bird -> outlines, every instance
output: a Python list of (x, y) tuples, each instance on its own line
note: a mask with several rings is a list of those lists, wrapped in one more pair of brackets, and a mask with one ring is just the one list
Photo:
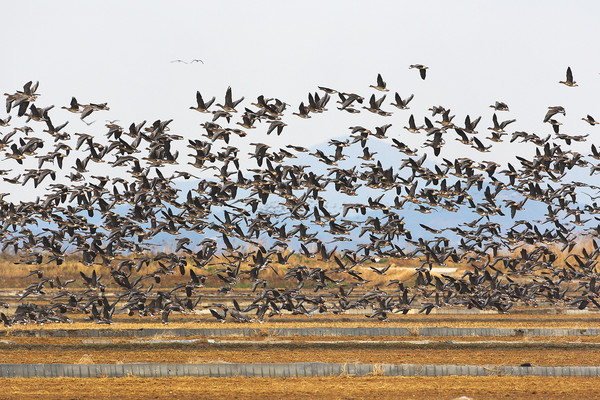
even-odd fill
[(331, 94), (335, 94), (339, 92), (338, 91), (334, 89), (328, 88), (329, 87), (318, 86), (318, 90), (319, 89), (326, 92), (327, 93)]
[(493, 105), (488, 106), (495, 109), (493, 110), (500, 111), (509, 111), (509, 108), (507, 104), (503, 102), (496, 101), (494, 105)]
[(81, 111), (79, 107), (81, 107), (80, 106), (75, 97), (72, 97), (69, 108), (64, 106), (62, 107), (61, 108), (74, 113), (80, 113)]
[(82, 120), (91, 114), (92, 112), (100, 110), (109, 111), (110, 109), (107, 104), (108, 103), (92, 103), (85, 105), (81, 105), (81, 104), (78, 106), (82, 107), (80, 119)]
[(574, 87), (578, 86), (574, 80), (573, 81), (573, 76), (572, 71), (570, 67), (567, 67), (566, 74), (566, 80), (564, 81), (559, 81), (559, 83), (563, 84), (570, 87)]
[(378, 74), (377, 79), (377, 84), (375, 85), (371, 85), (369, 86), (380, 91), (383, 91), (386, 92), (390, 90), (386, 89), (386, 83), (383, 79), (381, 75), (382, 74)]
[(581, 119), (593, 126), (599, 124), (600, 122), (596, 121), (595, 120), (592, 116), (588, 114), (585, 118), (583, 118)]
[(369, 100), (369, 107), (365, 106), (361, 107), (373, 113), (384, 116), (389, 116), (392, 114), (391, 113), (381, 110), (381, 105), (385, 99), (386, 95), (383, 95), (381, 98), (377, 99), (372, 94)]
[(418, 133), (422, 127), (417, 127), (415, 123), (414, 117), (415, 116), (411, 114), (409, 118), (409, 126), (407, 127), (405, 126), (404, 128), (408, 130), (409, 132), (414, 133)]
[(391, 266), (391, 264), (389, 264), (383, 268), (379, 269), (372, 266), (370, 266), (370, 269), (375, 272), (379, 275), (385, 275), (387, 271)]
[(209, 101), (205, 102), (202, 97), (202, 96), (198, 90), (196, 93), (196, 98), (197, 106), (191, 106), (188, 108), (204, 113), (210, 113), (210, 111), (208, 110), (215, 100), (215, 97), (212, 97)]
[[(600, 308), (595, 264), (600, 253), (600, 205), (596, 203), (600, 190), (591, 177), (600, 173), (600, 152), (587, 133), (573, 132), (563, 106), (550, 106), (542, 122), (551, 123), (555, 133), (512, 132), (505, 143), (506, 127), (517, 119), (499, 121), (496, 112), (509, 110), (504, 102), (495, 102), (490, 136), (484, 138), (476, 131), (482, 117), (472, 118), (468, 113), (461, 127), (448, 107), (436, 106), (409, 114), (405, 134), (392, 120), (384, 125), (377, 119), (392, 114), (381, 109), (386, 96), (362, 95), (321, 86), (295, 109), (282, 100), (261, 95), (237, 114), (243, 97), (234, 101), (229, 86), (223, 103), (214, 108), (215, 96), (206, 102), (197, 90), (194, 110), (200, 111), (201, 132), (189, 131), (186, 138), (173, 120), (138, 121), (120, 126), (115, 119), (102, 126), (76, 128), (55, 116), (53, 106), (40, 104), (37, 84), (30, 81), (20, 90), (6, 95), (8, 115), (0, 120), (1, 175), (3, 184), (24, 186), (0, 195), (0, 249), (14, 257), (15, 266), (27, 268), (15, 300), (22, 300), (11, 315), (6, 309), (1, 318), (6, 326), (70, 321), (64, 314), (86, 314), (93, 323), (114, 323), (131, 314), (168, 323), (205, 309), (219, 322), (251, 323), (286, 314), (309, 316), (370, 309), (366, 316), (383, 322), (414, 308), (426, 313), (442, 307), (465, 307), (507, 313), (516, 305), (546, 305), (576, 309)], [(295, 117), (307, 118), (340, 111), (352, 113), (349, 131), (329, 132), (324, 145), (309, 144), (291, 125)], [(107, 103), (80, 104), (74, 96), (66, 108), (68, 118), (84, 118), (96, 111), (110, 111)], [(394, 258), (415, 266), (410, 285), (402, 282), (390, 270)], [(435, 274), (434, 267), (457, 263), (465, 275)], [(274, 133), (285, 136), (286, 146), (256, 138)], [(406, 110), (414, 95), (403, 99), (396, 91), (393, 106)], [(339, 95), (338, 109), (326, 107), (333, 93)], [(379, 73), (375, 90), (388, 91)], [(583, 120), (592, 125), (598, 124), (589, 114)], [(154, 246), (166, 239), (172, 248)], [(415, 117), (424, 119), (423, 127), (415, 124)], [(23, 201), (12, 200), (14, 194), (26, 197)], [(190, 155), (178, 154), (187, 145)], [(364, 108), (374, 114), (358, 115)]]
[(293, 114), (305, 119), (311, 118), (310, 114), (309, 116), (309, 111), (307, 107), (305, 106), (303, 102), (301, 103), (300, 104), (298, 110), (299, 110), (298, 113), (293, 113)]
[(170, 61), (170, 63), (176, 63), (191, 64), (199, 62), (203, 64), (204, 64), (203, 60), (199, 59), (192, 59), (192, 60), (188, 62), (180, 59), (178, 59)]
[(395, 99), (396, 103), (392, 103), (392, 105), (400, 109), (408, 109), (408, 103), (413, 99), (414, 95), (415, 94), (412, 94), (408, 97), (406, 99), (402, 100), (399, 94), (396, 91), (395, 95)]
[(494, 126), (493, 127), (489, 127), (488, 129), (499, 133), (504, 132), (504, 128), (508, 125), (516, 121), (516, 119), (507, 120), (500, 123), (499, 123), (496, 115), (494, 112), (493, 117), (493, 122)]
[(427, 70), (429, 67), (419, 64), (414, 64), (409, 66), (409, 69), (418, 69), (422, 80), (425, 80)]
[(565, 109), (561, 106), (550, 106), (549, 108), (548, 106), (548, 111), (545, 116), (543, 122), (549, 122), (552, 117), (557, 114), (567, 115), (566, 114)]
[(231, 87), (228, 87), (227, 92), (226, 90), (225, 100), (224, 104), (221, 104), (217, 103), (216, 105), (222, 108), (224, 111), (229, 112), (238, 112), (234, 109), (240, 102), (244, 100), (244, 97), (234, 101), (232, 99), (232, 92)]
[(287, 124), (279, 120), (272, 120), (266, 133), (268, 135), (275, 130), (278, 136), (282, 134), (283, 128), (288, 125)]

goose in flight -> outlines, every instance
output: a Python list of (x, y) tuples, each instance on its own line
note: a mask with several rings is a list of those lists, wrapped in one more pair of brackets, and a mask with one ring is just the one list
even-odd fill
[(369, 86), (380, 91), (383, 91), (386, 92), (390, 90), (386, 89), (386, 83), (383, 79), (381, 75), (382, 74), (378, 74), (377, 79), (377, 85), (371, 85)]
[(424, 81), (426, 77), (426, 71), (429, 67), (419, 64), (409, 65), (409, 69), (418, 69), (421, 77)]
[(566, 81), (559, 81), (559, 83), (563, 84), (570, 87), (574, 87), (578, 86), (574, 80), (573, 77), (572, 71), (570, 67), (568, 67), (566, 73)]

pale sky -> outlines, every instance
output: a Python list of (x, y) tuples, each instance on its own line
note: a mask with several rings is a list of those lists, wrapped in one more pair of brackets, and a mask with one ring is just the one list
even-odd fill
[[(499, 119), (517, 118), (510, 131), (523, 130), (545, 136), (552, 131), (550, 126), (541, 122), (548, 106), (563, 105), (568, 113), (562, 119), (565, 134), (599, 133), (580, 119), (589, 113), (599, 119), (600, 54), (594, 44), (600, 36), (598, 21), (600, 3), (589, 1), (458, 1), (389, 1), (373, 2), (349, 1), (249, 2), (147, 1), (45, 1), (5, 2), (0, 27), (3, 36), (0, 90), (12, 93), (29, 80), (40, 81), (38, 106), (57, 105), (50, 113), (55, 125), (69, 119), (68, 132), (105, 132), (105, 119), (118, 119), (123, 127), (141, 120), (172, 119), (171, 132), (189, 138), (200, 138), (205, 117), (188, 108), (195, 104), (196, 89), (206, 98), (214, 96), (221, 102), (228, 86), (232, 86), (234, 99), (245, 95), (244, 107), (261, 94), (287, 101), (294, 109), (321, 85), (369, 96), (378, 73), (382, 74), (390, 90), (384, 109), (395, 112), (388, 120), (364, 111), (354, 116), (337, 110), (332, 100), (329, 112), (306, 121), (287, 113), (285, 120), (289, 125), (280, 138), (264, 136), (265, 126), (252, 132), (239, 146), (258, 140), (278, 147), (292, 142), (308, 147), (348, 134), (347, 126), (394, 124), (392, 137), (403, 138), (407, 118), (412, 112), (420, 122), (433, 104), (450, 107), (461, 125), (465, 115), (484, 116), (479, 127), (484, 135), (491, 123), (492, 109), (487, 107), (498, 100), (508, 103), (511, 113), (499, 113)], [(67, 106), (73, 95), (82, 103), (107, 102), (112, 110), (89, 117), (97, 122), (89, 128), (59, 106)], [(409, 111), (401, 111), (389, 106), (395, 90), (404, 97), (416, 94)], [(516, 144), (494, 145), (494, 153), (483, 157), (503, 160), (516, 152)], [(566, 66), (571, 66), (579, 88), (569, 88), (557, 82), (565, 79)], [(409, 65), (418, 63), (430, 66), (425, 82)], [(450, 142), (445, 156), (459, 157), (451, 152), (464, 147)], [(176, 59), (205, 61), (188, 65), (170, 62)], [(588, 152), (590, 140), (581, 148)], [(0, 118), (7, 116), (2, 107)]]

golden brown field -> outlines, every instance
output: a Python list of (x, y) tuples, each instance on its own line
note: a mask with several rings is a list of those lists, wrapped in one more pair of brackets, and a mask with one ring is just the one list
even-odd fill
[[(127, 363), (144, 362), (167, 363), (329, 362), (334, 363), (394, 363), (481, 365), (517, 365), (528, 363), (538, 366), (600, 365), (600, 353), (597, 349), (598, 337), (509, 337), (493, 338), (471, 337), (436, 337), (432, 338), (408, 337), (288, 337), (266, 336), (228, 338), (209, 343), (207, 338), (190, 337), (180, 338), (165, 335), (147, 338), (103, 338), (99, 339), (20, 337), (10, 335), (11, 330), (0, 345), (0, 360), (5, 363)], [(11, 398), (135, 398), (231, 398), (235, 399), (270, 398), (390, 398), (449, 399), (465, 396), (478, 399), (506, 398), (523, 399), (585, 399), (594, 398), (600, 389), (597, 378), (556, 378), (499, 376), (485, 377), (393, 377), (375, 376), (363, 377), (331, 376), (308, 378), (111, 378), (72, 379), (68, 378), (3, 379), (2, 383)], [(523, 314), (509, 316), (487, 315), (446, 315), (412, 316), (414, 325), (488, 326), (498, 322), (528, 327), (577, 326), (588, 327), (598, 325), (594, 313), (583, 315), (546, 315), (534, 316)], [(263, 324), (270, 327), (311, 326), (354, 326), (365, 317), (354, 316), (335, 322), (330, 315), (298, 323), (291, 317)], [(254, 325), (178, 322), (177, 327), (245, 327)], [(387, 326), (391, 325), (364, 320), (367, 326)], [(55, 329), (55, 325), (48, 327), (19, 327), (15, 329)], [(82, 329), (98, 326), (77, 323), (70, 325)], [(178, 343), (182, 339), (199, 339), (193, 343)], [(120, 329), (124, 324), (119, 323), (105, 328)]]
[[(519, 365), (527, 362), (535, 366), (600, 366), (599, 336), (555, 337), (521, 336), (497, 337), (425, 337), (419, 335), (419, 328), (432, 327), (477, 328), (566, 328), (585, 329), (599, 326), (600, 314), (592, 312), (578, 314), (560, 313), (543, 314), (544, 310), (516, 306), (510, 315), (497, 313), (475, 314), (394, 314), (384, 323), (357, 315), (316, 314), (311, 318), (288, 315), (266, 319), (263, 324), (221, 324), (205, 314), (172, 315), (168, 326), (149, 318), (137, 319), (120, 314), (114, 315), (114, 325), (95, 325), (80, 314), (70, 315), (74, 324), (19, 325), (0, 329), (0, 363), (72, 363), (76, 364), (125, 363), (251, 363), (314, 362), (384, 364)], [(273, 398), (389, 398), (450, 399), (462, 396), (479, 399), (513, 398), (518, 399), (590, 399), (600, 394), (600, 385), (596, 378), (556, 378), (493, 376), (487, 377), (395, 377), (373, 376), (365, 377), (332, 376), (307, 378), (93, 378), (85, 379), (63, 378), (18, 378), (2, 379), (3, 388), (0, 398), (174, 398), (225, 398), (232, 399)], [(17, 336), (18, 331), (39, 330), (140, 329), (196, 329), (251, 328), (258, 330), (258, 335), (251, 337), (174, 337), (165, 335), (142, 338), (108, 338), (96, 339)], [(279, 336), (271, 331), (283, 328), (306, 328), (310, 327), (402, 327), (411, 329), (411, 335), (404, 337), (317, 337)], [(385, 278), (377, 275), (365, 265), (359, 269), (373, 286), (383, 285), (391, 279), (399, 279), (411, 286), (413, 270), (420, 260), (403, 260), (393, 264)], [(0, 287), (23, 287), (23, 278), (34, 267), (14, 263), (16, 258), (4, 255), (0, 260)], [(85, 266), (69, 256), (62, 266), (45, 265), (45, 276), (59, 275), (65, 279), (77, 277), (80, 271), (89, 274), (96, 268)], [(282, 288), (289, 287), (291, 282), (282, 279), (286, 266), (275, 265), (276, 272), (267, 269), (268, 280)], [(313, 268), (332, 268), (331, 264), (293, 254), (291, 261)], [(234, 291), (242, 305), (253, 296), (242, 282)], [(168, 289), (186, 277), (174, 275), (165, 277), (159, 286)], [(220, 283), (212, 276), (207, 281), (206, 293), (215, 293)], [(104, 280), (108, 286), (107, 296), (113, 296), (111, 290), (118, 289), (108, 275)], [(462, 274), (466, 265), (447, 265)], [(217, 259), (206, 267), (211, 272), (219, 266)], [(193, 343), (181, 343), (176, 340), (195, 340)], [(41, 296), (34, 301), (47, 301)], [(211, 338), (218, 343), (207, 343)]]
[(276, 398), (295, 399), (359, 399), (366, 398), (389, 399), (452, 399), (465, 396), (475, 399), (562, 399), (585, 400), (597, 398), (600, 391), (599, 379), (536, 377), (440, 377), (435, 378), (415, 377), (375, 377), (274, 378), (104, 378), (82, 379), (73, 378), (25, 379), (19, 378), (2, 380), (3, 387), (0, 398), (56, 399), (60, 398), (83, 399), (116, 399), (120, 398), (137, 399), (159, 398), (204, 399), (224, 398), (231, 399), (272, 399)]
[[(85, 320), (80, 314), (69, 315), (76, 322), (70, 323), (15, 325), (9, 328), (0, 327), (0, 336), (6, 335), (10, 336), (12, 332), (34, 330), (53, 330), (110, 329), (114, 330), (127, 329), (178, 329), (182, 328), (196, 329), (243, 328), (257, 329), (266, 332), (270, 329), (292, 328), (327, 327), (352, 328), (357, 327), (405, 327), (409, 328), (430, 327), (444, 327), (467, 328), (487, 327), (516, 329), (521, 328), (564, 328), (583, 329), (600, 326), (600, 313), (592, 312), (570, 314), (545, 314), (533, 315), (525, 312), (535, 312), (537, 309), (521, 309), (524, 313), (502, 314), (498, 313), (480, 314), (410, 314), (406, 315), (396, 314), (389, 315), (389, 322), (382, 322), (367, 318), (363, 315), (350, 314), (340, 315), (325, 314), (315, 315), (311, 318), (288, 315), (279, 316), (270, 318), (261, 323), (252, 323), (244, 324), (229, 322), (222, 324), (206, 314), (191, 314), (184, 316), (176, 316), (166, 325), (155, 319), (145, 318), (132, 318), (125, 315), (115, 315), (113, 325), (97, 324)], [(419, 331), (414, 331), (416, 337)]]
[(536, 366), (587, 366), (600, 365), (600, 350), (597, 345), (585, 345), (570, 347), (554, 343), (539, 343), (532, 346), (491, 344), (480, 346), (453, 345), (442, 342), (419, 345), (408, 345), (401, 343), (378, 343), (367, 345), (363, 343), (317, 343), (313, 342), (277, 343), (233, 343), (209, 344), (205, 342), (190, 344), (141, 345), (133, 343), (84, 345), (80, 344), (26, 344), (19, 346), (0, 346), (0, 362), (32, 364), (41, 363), (90, 364), (151, 363), (283, 363), (309, 362), (382, 364), (490, 365), (519, 365), (526, 362)]
[[(414, 280), (414, 272), (421, 264), (422, 260), (418, 258), (406, 259), (390, 258), (375, 262), (367, 260), (356, 268), (369, 283), (369, 287), (384, 286), (391, 280), (401, 280), (410, 286)], [(108, 267), (100, 265), (89, 266), (82, 263), (80, 255), (66, 255), (61, 265), (57, 265), (55, 262), (41, 266), (46, 277), (60, 276), (62, 280), (73, 279), (77, 280), (71, 287), (78, 288), (84, 287), (79, 275), (81, 271), (89, 276), (95, 269), (98, 274), (104, 274), (105, 278), (103, 282), (108, 288), (119, 288), (110, 277)], [(296, 283), (292, 280), (282, 279), (289, 267), (300, 264), (310, 268), (321, 268), (325, 270), (331, 270), (337, 267), (333, 262), (319, 259), (306, 257), (300, 254), (292, 254), (288, 260), (288, 264), (284, 265), (273, 262), (272, 267), (261, 272), (261, 276), (273, 286), (280, 287), (292, 287)], [(21, 258), (3, 251), (0, 255), (0, 288), (23, 288), (25, 283), (35, 282), (35, 278), (23, 279), (27, 274), (40, 266), (20, 263)], [(564, 266), (564, 259), (570, 254), (582, 255), (582, 249), (593, 249), (592, 238), (588, 237), (580, 237), (573, 249), (569, 252), (563, 250), (557, 245), (547, 246), (550, 251), (556, 255), (555, 265)], [(216, 255), (205, 267), (204, 272), (207, 276), (206, 287), (217, 288), (222, 283), (213, 274), (215, 270), (221, 267), (225, 259)], [(466, 270), (472, 269), (467, 262), (456, 263), (449, 261), (443, 267), (448, 268), (455, 268), (456, 272), (450, 275), (460, 276)], [(164, 276), (159, 286), (164, 287), (172, 287), (186, 278), (175, 274)], [(119, 259), (127, 259), (136, 260), (141, 257), (154, 257), (157, 253), (147, 253), (134, 255), (122, 255)], [(380, 275), (371, 270), (371, 266), (381, 268), (388, 264), (392, 264), (385, 276)], [(519, 256), (519, 251), (511, 252), (503, 251), (498, 254), (504, 256)], [(530, 252), (537, 247), (529, 245), (522, 248)], [(241, 263), (241, 270), (249, 269), (249, 263)], [(248, 283), (240, 282), (238, 288), (248, 288)], [(502, 272), (508, 272), (499, 264), (495, 267)], [(336, 278), (336, 274), (332, 273), (332, 277)], [(190, 259), (188, 265), (193, 265)]]
[[(80, 276), (80, 272), (90, 275), (95, 269), (98, 274), (105, 274), (103, 282), (108, 288), (119, 288), (110, 277), (109, 268), (101, 265), (90, 266), (81, 263), (81, 257), (77, 255), (66, 256), (62, 264), (51, 263), (41, 266), (20, 263), (21, 257), (5, 253), (0, 253), (0, 288), (24, 288), (27, 283), (36, 282), (35, 277), (24, 279), (32, 270), (43, 269), (44, 276), (51, 277), (60, 276), (62, 280), (74, 279), (77, 281), (70, 287), (79, 288), (84, 287)], [(415, 269), (420, 265), (420, 259), (384, 259), (378, 263), (367, 261), (357, 268), (365, 279), (369, 280), (371, 286), (382, 286), (394, 279), (410, 282)], [(272, 267), (261, 272), (261, 277), (267, 280), (271, 285), (279, 287), (291, 287), (295, 285), (295, 281), (282, 279), (289, 267), (294, 265), (301, 264), (309, 268), (335, 269), (337, 265), (314, 258), (308, 258), (298, 254), (292, 254), (289, 259), (287, 265), (273, 263)], [(206, 265), (203, 273), (207, 276), (206, 287), (217, 288), (223, 283), (214, 275), (215, 270), (222, 267), (223, 258), (216, 256)], [(178, 274), (163, 276), (159, 287), (171, 288), (177, 283), (188, 280)], [(391, 263), (391, 268), (385, 276), (381, 276), (369, 269), (370, 265), (380, 268)], [(119, 259), (130, 259), (135, 260), (139, 257), (155, 256), (155, 253), (123, 256)], [(457, 264), (449, 262), (447, 267), (456, 268), (462, 272), (467, 265), (462, 263)], [(244, 288), (249, 286), (249, 282), (240, 282), (237, 287)], [(242, 263), (241, 270), (249, 270), (248, 263)], [(190, 260), (189, 265), (194, 264)], [(156, 266), (154, 261), (151, 265)]]

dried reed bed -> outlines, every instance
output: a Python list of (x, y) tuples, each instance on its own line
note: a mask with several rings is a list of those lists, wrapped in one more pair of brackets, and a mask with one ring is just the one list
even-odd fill
[(270, 399), (274, 398), (297, 399), (361, 399), (366, 397), (381, 399), (415, 398), (422, 399), (453, 399), (462, 396), (479, 399), (570, 399), (575, 400), (596, 398), (600, 392), (600, 383), (599, 379), (581, 378), (528, 377), (458, 377), (454, 376), (430, 378), (424, 377), (384, 377), (380, 376), (360, 377), (336, 377), (300, 378), (99, 378), (88, 379), (68, 378), (11, 378), (2, 380), (3, 386), (0, 398), (55, 399), (59, 398), (88, 399), (120, 398), (137, 399), (161, 398), (196, 399)]
[[(509, 250), (506, 249), (499, 251), (498, 255), (501, 256), (520, 258), (522, 250), (525, 250), (528, 254), (539, 248), (543, 248), (547, 249), (549, 253), (553, 254), (555, 258), (552, 265), (558, 267), (562, 267), (566, 266), (565, 259), (571, 255), (575, 255), (586, 258), (584, 252), (591, 253), (594, 251), (594, 237), (586, 235), (577, 235), (571, 242), (574, 246), (571, 248), (567, 247), (563, 244), (559, 243), (554, 243), (544, 244), (540, 243), (532, 244), (522, 244)], [(511, 272), (504, 269), (501, 263), (497, 263), (496, 268), (504, 272)], [(568, 262), (574, 267), (577, 268), (579, 267), (573, 259)], [(544, 260), (549, 261), (548, 257), (544, 256)]]
[[(77, 281), (70, 286), (76, 288), (81, 288), (83, 284), (80, 272), (90, 276), (94, 270), (99, 274), (104, 274), (103, 284), (112, 289), (118, 288), (109, 275), (110, 267), (101, 265), (86, 265), (80, 262), (80, 257), (76, 255), (66, 256), (62, 264), (58, 266), (55, 262), (40, 265), (23, 263), (21, 257), (5, 253), (0, 253), (0, 288), (22, 288), (25, 282), (30, 283), (35, 282), (37, 278), (33, 277), (26, 281), (22, 280), (31, 272), (38, 269), (43, 271), (44, 276), (52, 278), (58, 276), (63, 280), (73, 279)], [(364, 279), (371, 280), (373, 285), (384, 285), (391, 280), (395, 279), (406, 281), (411, 279), (415, 268), (419, 267), (420, 263), (419, 259), (397, 260), (392, 259), (376, 262), (368, 261), (361, 265), (360, 269)], [(339, 267), (335, 263), (314, 258), (309, 258), (296, 254), (292, 254), (286, 265), (275, 263), (261, 272), (260, 276), (268, 281), (271, 286), (280, 287), (293, 287), (298, 283), (294, 280), (283, 278), (289, 268), (298, 265), (302, 265), (308, 268), (321, 268), (327, 270), (333, 270)], [(226, 261), (223, 257), (215, 257), (202, 269), (194, 268), (196, 272), (207, 276), (206, 287), (216, 288), (224, 284), (215, 276), (214, 272), (223, 267), (222, 263)], [(181, 276), (178, 270), (174, 270), (172, 275), (163, 276), (160, 283), (153, 282), (155, 286), (169, 288), (190, 278)], [(368, 267), (373, 266), (380, 269), (386, 266), (386, 262), (392, 265), (385, 276), (379, 275)], [(155, 253), (140, 254), (125, 256), (121, 259), (137, 260), (142, 257), (155, 257)], [(146, 274), (155, 270), (159, 265), (155, 262), (151, 262), (149, 266), (144, 266), (139, 273)], [(252, 285), (247, 279), (243, 279), (236, 287), (241, 288), (247, 288)], [(242, 263), (240, 270), (245, 272), (251, 268), (248, 263)], [(188, 267), (194, 265), (191, 259), (188, 259)], [(455, 267), (464, 268), (468, 266), (460, 264)], [(311, 283), (307, 281), (307, 287), (311, 288)]]
[[(41, 269), (47, 277), (60, 276), (62, 280), (77, 279), (72, 287), (83, 287), (79, 273), (91, 274), (94, 270), (105, 275), (103, 282), (108, 288), (118, 288), (108, 274), (110, 267), (97, 264), (92, 266), (81, 264), (79, 254), (66, 255), (62, 264), (58, 265), (54, 262), (40, 265), (21, 263), (24, 258), (5, 252), (0, 254), (0, 288), (19, 288), (24, 287), (23, 277), (33, 270)], [(400, 280), (409, 285), (413, 282), (415, 269), (422, 265), (422, 261), (419, 257), (407, 259), (384, 259), (377, 261), (367, 260), (355, 269), (361, 272), (363, 278), (370, 281), (369, 286), (384, 286), (391, 280)], [(292, 254), (285, 266), (275, 262), (270, 264), (271, 268), (267, 268), (261, 272), (261, 277), (267, 280), (271, 286), (284, 288), (296, 286), (294, 279), (283, 279), (288, 269), (296, 265), (303, 265), (310, 269), (317, 268), (332, 271), (339, 267), (331, 260), (323, 261), (320, 256), (310, 258), (300, 254)], [(500, 251), (499, 255), (503, 256), (520, 258), (522, 248), (529, 253), (542, 245), (557, 256), (553, 265), (561, 267), (565, 265), (565, 259), (571, 254), (583, 255), (585, 250), (588, 254), (594, 249), (593, 238), (586, 236), (580, 236), (574, 241), (575, 245), (571, 250), (559, 244), (547, 244), (523, 245), (512, 250)], [(195, 270), (208, 276), (205, 286), (217, 288), (223, 284), (214, 274), (226, 261), (223, 257), (215, 256), (203, 270)], [(180, 276), (178, 270), (172, 275), (165, 275), (156, 286), (168, 288), (187, 279)], [(448, 262), (442, 267), (456, 269), (455, 275), (461, 275), (465, 270), (469, 270), (473, 267), (465, 261), (458, 263)], [(125, 254), (118, 259), (137, 260), (144, 257), (149, 258), (155, 257), (158, 253)], [(377, 274), (371, 267), (380, 269), (388, 265), (392, 265), (385, 276)], [(157, 262), (151, 262), (149, 266), (143, 267), (141, 273), (148, 273), (157, 268)], [(244, 279), (235, 287), (246, 288), (252, 286), (248, 279)], [(242, 271), (251, 269), (248, 263), (242, 263), (241, 267)], [(193, 260), (188, 257), (188, 266), (194, 265)], [(503, 271), (503, 266), (499, 263), (495, 267)], [(338, 278), (337, 274), (331, 273), (332, 278)], [(312, 286), (307, 282), (307, 288)]]

